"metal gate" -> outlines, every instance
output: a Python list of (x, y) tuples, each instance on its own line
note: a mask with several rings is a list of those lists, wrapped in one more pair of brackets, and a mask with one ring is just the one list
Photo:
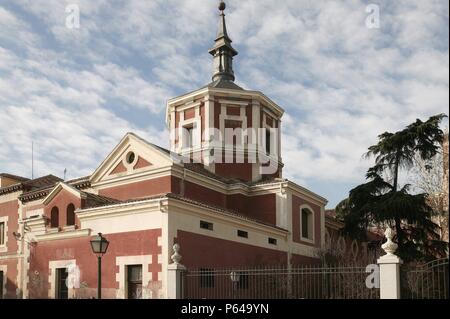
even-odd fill
[(231, 268), (223, 269), (202, 268), (185, 272), (184, 296), (188, 299), (379, 299), (379, 289), (367, 287), (366, 282), (367, 275), (366, 266), (326, 266), (314, 265), (312, 266), (300, 266), (289, 269), (284, 266), (278, 267)]
[(440, 259), (421, 265), (413, 264), (401, 266), (401, 297), (404, 299), (449, 299), (449, 260), (448, 259)]

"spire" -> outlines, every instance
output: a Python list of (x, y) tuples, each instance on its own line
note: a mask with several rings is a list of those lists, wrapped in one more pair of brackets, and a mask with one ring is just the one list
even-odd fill
[(227, 31), (224, 11), (226, 7), (226, 5), (222, 0), (219, 5), (220, 15), (218, 32), (217, 36), (215, 40), (215, 45), (209, 52), (214, 58), (214, 67), (213, 82), (224, 80), (227, 81), (234, 81), (235, 79), (233, 68), (233, 57), (239, 53), (231, 46), (232, 41), (229, 37)]

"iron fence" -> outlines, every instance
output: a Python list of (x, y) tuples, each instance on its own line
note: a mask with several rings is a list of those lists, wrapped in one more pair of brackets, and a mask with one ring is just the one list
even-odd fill
[(440, 259), (422, 265), (414, 264), (403, 265), (401, 268), (401, 297), (404, 299), (449, 299), (449, 260), (448, 259)]
[(358, 265), (342, 265), (332, 266), (312, 265), (287, 268), (286, 266), (274, 267), (235, 268), (219, 269), (204, 268), (188, 271), (185, 275), (184, 296), (188, 299), (379, 299), (379, 289), (369, 289), (366, 284), (366, 279), (369, 274), (366, 271), (366, 266)]

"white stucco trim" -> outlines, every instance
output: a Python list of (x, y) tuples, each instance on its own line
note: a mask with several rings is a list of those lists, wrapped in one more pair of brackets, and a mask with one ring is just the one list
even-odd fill
[(202, 89), (191, 92), (181, 96), (170, 99), (167, 103), (166, 108), (166, 122), (168, 125), (168, 115), (172, 109), (178, 106), (186, 103), (186, 101), (191, 101), (197, 97), (201, 97), (205, 95), (213, 95), (219, 97), (228, 97), (226, 96), (240, 97), (244, 99), (255, 99), (268, 105), (267, 106), (270, 110), (278, 116), (275, 117), (280, 117), (284, 114), (284, 110), (269, 98), (261, 92), (257, 91), (227, 89), (206, 87)]
[(75, 230), (70, 230), (62, 232), (48, 232), (44, 234), (36, 235), (34, 239), (38, 242), (59, 240), (77, 238), (90, 236), (91, 232), (91, 229), (73, 229)]
[(1, 195), (0, 196), (0, 203), (5, 203), (13, 201), (17, 201), (18, 197), (22, 194), (22, 191), (17, 191), (15, 192), (9, 193)]
[[(178, 142), (175, 148), (177, 153), (182, 154), (187, 154), (196, 150), (201, 149), (202, 145), (201, 144), (202, 137), (201, 136), (201, 124), (200, 107), (201, 103), (196, 103), (193, 105), (187, 106), (177, 109), (176, 112), (180, 115), (179, 127), (177, 128), (178, 132)], [(193, 125), (193, 145), (190, 145), (190, 147), (185, 147), (184, 143), (185, 141), (185, 137), (183, 134), (183, 129), (189, 125)], [(193, 108), (195, 113), (193, 118), (189, 119), (185, 119), (185, 111)]]
[[(56, 269), (62, 268), (66, 268), (67, 269), (71, 266), (77, 267), (76, 266), (76, 260), (60, 260), (56, 261), (49, 261), (49, 293), (48, 295), (50, 299), (56, 299)], [(69, 287), (68, 291), (68, 295), (69, 299), (76, 297), (74, 293), (75, 291), (73, 288)]]
[(43, 203), (44, 205), (48, 205), (59, 193), (63, 189), (70, 193), (76, 197), (80, 198), (84, 198), (87, 196), (84, 194), (79, 190), (63, 182), (59, 182), (48, 195), (44, 198)]
[(149, 265), (153, 264), (152, 255), (141, 255), (139, 256), (126, 256), (116, 257), (116, 264), (119, 268), (119, 272), (116, 275), (116, 281), (119, 285), (119, 287), (116, 291), (116, 298), (121, 299), (126, 299), (127, 295), (127, 266), (136, 265), (142, 265), (142, 285), (143, 289), (142, 294), (143, 299), (155, 299), (159, 296), (153, 296), (153, 291), (146, 289), (152, 281), (152, 274), (149, 270)]
[[(108, 185), (126, 179), (129, 183), (133, 177), (147, 174), (161, 168), (170, 167), (173, 163), (173, 162), (169, 155), (136, 135), (132, 133), (127, 133), (124, 137), (114, 149), (103, 161), (90, 177), (91, 186), (96, 189), (100, 186)], [(111, 173), (119, 163), (123, 161), (124, 157), (130, 150), (134, 151), (136, 155), (145, 158), (151, 158), (153, 166), (141, 170), (133, 170), (132, 175), (128, 172), (111, 176)]]

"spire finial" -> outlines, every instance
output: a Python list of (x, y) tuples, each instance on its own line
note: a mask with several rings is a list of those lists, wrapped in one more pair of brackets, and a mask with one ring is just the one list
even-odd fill
[(225, 11), (226, 7), (225, 1), (221, 0), (218, 8), (220, 12), (219, 26), (217, 36), (215, 40), (215, 45), (209, 52), (214, 58), (214, 67), (213, 82), (222, 80), (229, 81), (233, 81), (235, 80), (233, 68), (233, 57), (239, 53), (231, 46), (232, 41), (229, 36), (227, 32), (224, 9)]
[(220, 1), (219, 8), (219, 9), (222, 13), (223, 15), (225, 8), (226, 10), (226, 5), (224, 1)]

